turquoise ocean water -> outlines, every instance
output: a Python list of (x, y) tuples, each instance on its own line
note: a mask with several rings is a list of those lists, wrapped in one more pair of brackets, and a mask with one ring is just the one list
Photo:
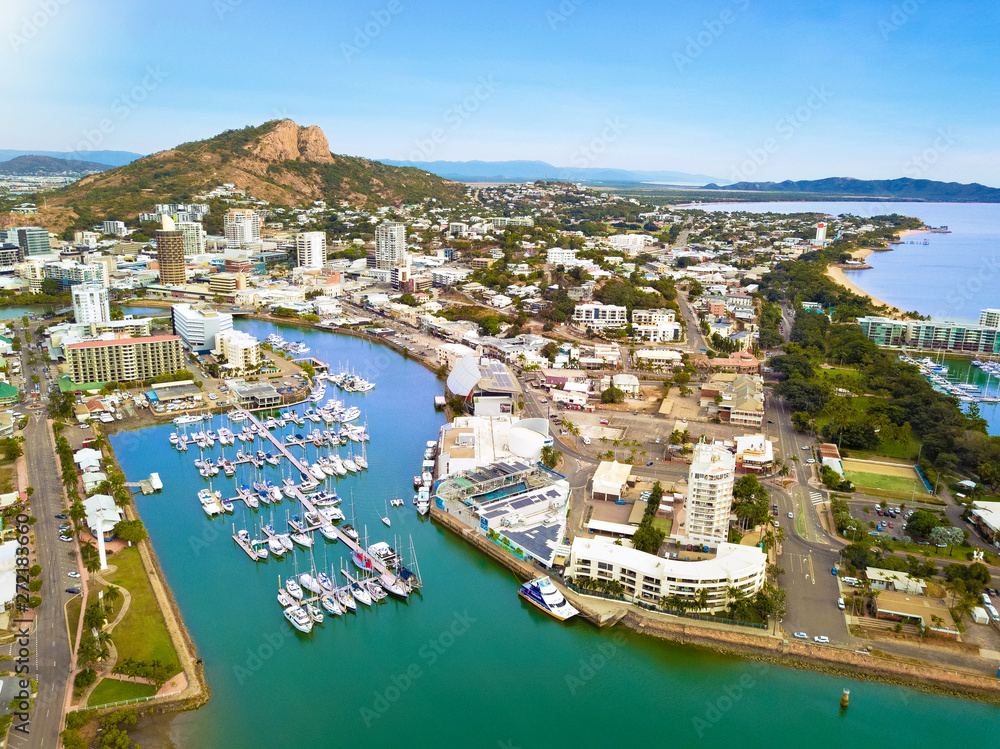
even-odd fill
[[(206, 706), (175, 720), (175, 739), (183, 747), (390, 745), (404, 743), (410, 747), (607, 747), (629, 742), (714, 747), (822, 747), (939, 744), (961, 734), (1000, 729), (1000, 710), (980, 704), (724, 657), (695, 648), (675, 646), (625, 630), (599, 631), (583, 621), (557, 624), (517, 598), (517, 579), (450, 533), (417, 516), (409, 500), (425, 442), (434, 438), (443, 419), (431, 403), (443, 386), (428, 370), (385, 349), (357, 339), (257, 322), (239, 322), (236, 326), (262, 338), (277, 329), (288, 339), (305, 341), (314, 355), (336, 366), (341, 361), (379, 383), (372, 393), (345, 397), (360, 407), (372, 433), (367, 474), (337, 481), (337, 492), (348, 498), (353, 488), (359, 529), (367, 529), (371, 540), (413, 540), (425, 584), (421, 595), (327, 621), (305, 637), (284, 621), (275, 596), (278, 580), (294, 571), (292, 560), (253, 563), (231, 542), (232, 524), (249, 525), (271, 512), (238, 510), (233, 515), (208, 521), (194, 495), (206, 484), (193, 467), (194, 452), (178, 453), (168, 445), (169, 425), (116, 434), (111, 441), (131, 481), (159, 470), (165, 484), (164, 493), (135, 500), (204, 665), (213, 696)], [(316, 564), (348, 564), (343, 547), (317, 537)], [(390, 508), (391, 529), (380, 523), (386, 497), (406, 497), (405, 508)], [(841, 714), (838, 702), (843, 687), (852, 688), (851, 709)], [(214, 486), (232, 494), (233, 481), (215, 481)], [(275, 509), (277, 522), (291, 505), (287, 499)], [(299, 571), (313, 562), (299, 550)]]

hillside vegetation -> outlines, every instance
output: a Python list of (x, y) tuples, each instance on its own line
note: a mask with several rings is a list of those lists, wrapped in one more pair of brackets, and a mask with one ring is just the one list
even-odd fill
[(97, 175), (93, 175), (48, 195), (47, 209), (39, 214), (42, 222), (52, 230), (84, 227), (107, 218), (135, 222), (139, 212), (149, 211), (156, 202), (189, 201), (223, 183), (232, 183), (252, 196), (278, 205), (299, 206), (321, 199), (333, 205), (344, 199), (356, 207), (418, 202), (428, 196), (449, 204), (460, 200), (464, 187), (415, 168), (399, 168), (360, 158), (331, 154), (325, 134), (317, 127), (300, 127), (288, 119), (229, 131), (209, 139), (187, 143)]

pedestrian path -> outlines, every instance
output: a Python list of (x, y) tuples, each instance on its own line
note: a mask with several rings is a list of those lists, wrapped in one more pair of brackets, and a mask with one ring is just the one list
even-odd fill
[(810, 496), (811, 502), (813, 506), (817, 506), (825, 501), (823, 495), (819, 492), (815, 491), (811, 491)]

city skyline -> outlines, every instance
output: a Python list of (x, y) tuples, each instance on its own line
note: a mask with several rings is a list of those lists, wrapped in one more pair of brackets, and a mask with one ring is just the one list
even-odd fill
[(114, 0), (83, 6), (63, 0), (12, 0), (1, 13), (9, 99), (19, 101), (23, 115), (8, 125), (4, 147), (46, 150), (125, 150), (150, 153), (223, 131), (285, 117), (324, 128), (334, 153), (416, 161), (537, 159), (556, 165), (709, 173), (723, 181), (802, 179), (843, 176), (871, 179), (906, 177), (1000, 185), (996, 101), (989, 95), (999, 10), (967, 2), (938, 6), (917, 0), (894, 3), (822, 3), (810, 9), (783, 0), (766, 4), (737, 0), (702, 8), (665, 8), (640, 2), (623, 9), (580, 0), (509, 3), (493, 9), (445, 2), (416, 8), (401, 0), (357, 4), (300, 2), (275, 7), (243, 0), (186, 0), (163, 7), (152, 23), (148, 11)]

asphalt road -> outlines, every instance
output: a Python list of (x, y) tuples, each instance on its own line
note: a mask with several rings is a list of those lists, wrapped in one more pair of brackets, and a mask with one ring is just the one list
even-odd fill
[[(64, 604), (73, 596), (63, 591), (69, 587), (79, 587), (79, 581), (66, 576), (69, 571), (79, 571), (77, 562), (68, 555), (75, 545), (59, 541), (59, 520), (53, 516), (63, 509), (62, 489), (59, 469), (47, 428), (45, 410), (29, 411), (23, 408), (18, 411), (32, 414), (24, 432), (28, 485), (34, 488), (31, 502), (33, 515), (38, 519), (33, 527), (38, 565), (42, 566), (42, 603), (37, 612), (36, 629), (31, 635), (29, 673), (37, 682), (38, 692), (30, 717), (29, 735), (11, 729), (8, 745), (15, 748), (28, 747), (48, 748), (57, 746), (71, 662), (71, 658)], [(26, 351), (22, 356), (22, 370), (29, 388), (32, 374), (39, 374), (41, 392), (45, 394), (47, 387), (43, 362), (28, 366)]]

